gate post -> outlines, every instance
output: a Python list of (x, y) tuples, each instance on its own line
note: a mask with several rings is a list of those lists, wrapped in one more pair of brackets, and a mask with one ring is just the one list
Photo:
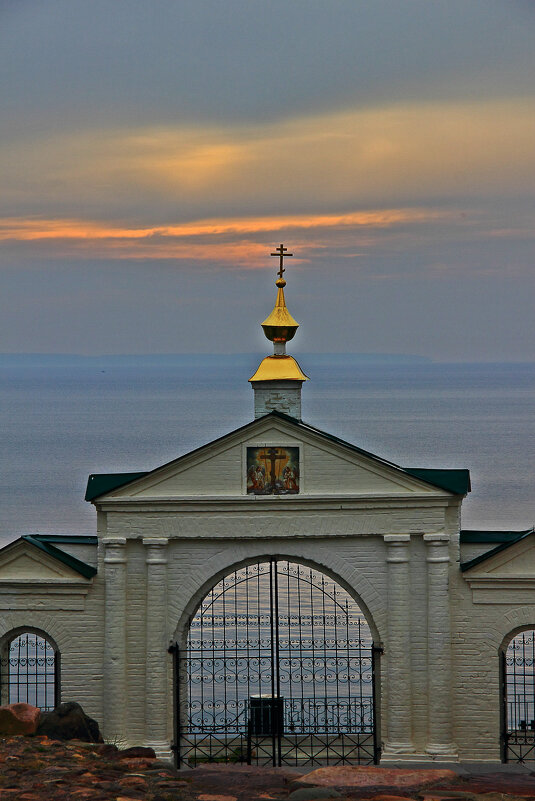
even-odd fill
[(146, 550), (147, 586), (146, 621), (146, 659), (145, 722), (146, 744), (154, 749), (159, 758), (171, 759), (171, 753), (168, 736), (168, 659), (166, 590), (167, 586), (167, 538), (143, 538), (143, 544)]
[(410, 582), (409, 563), (410, 534), (389, 534), (383, 536), (387, 546), (388, 582), (388, 639), (386, 651), (387, 659), (387, 738), (383, 754), (387, 758), (394, 758), (400, 755), (413, 753), (415, 749), (412, 743), (411, 688), (411, 679), (410, 602)]
[(423, 538), (427, 549), (428, 597), (428, 632), (427, 636), (428, 680), (428, 737), (426, 753), (444, 758), (457, 759), (456, 748), (452, 741), (451, 700), (451, 630), (448, 586), (450, 557), (449, 552), (449, 534), (424, 534)]

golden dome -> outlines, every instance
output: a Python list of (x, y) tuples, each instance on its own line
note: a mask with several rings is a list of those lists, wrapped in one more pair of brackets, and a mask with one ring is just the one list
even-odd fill
[(261, 381), (292, 380), (305, 381), (309, 379), (303, 372), (295, 359), (288, 355), (273, 355), (264, 358), (255, 373), (249, 380), (251, 382)]
[(264, 331), (265, 336), (271, 341), (276, 342), (287, 342), (293, 338), (299, 325), (289, 312), (286, 306), (284, 292), (285, 280), (281, 278), (276, 283), (278, 289), (276, 301), (274, 308), (271, 313), (261, 325)]

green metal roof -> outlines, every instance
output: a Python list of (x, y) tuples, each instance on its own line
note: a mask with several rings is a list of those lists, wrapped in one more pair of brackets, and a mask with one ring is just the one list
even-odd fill
[(470, 474), (468, 469), (439, 469), (417, 468), (404, 468), (405, 472), (428, 483), (459, 495), (464, 495), (471, 491)]
[(24, 540), (49, 555), (63, 563), (87, 579), (92, 578), (97, 572), (96, 568), (63, 551), (46, 541), (43, 541), (43, 537), (48, 535), (23, 535), (20, 539)]
[(464, 529), (460, 531), (460, 543), (505, 543), (515, 541), (525, 534), (531, 533), (532, 529), (519, 531), (507, 531), (495, 530), (491, 531), (483, 530), (474, 530)]
[(192, 455), (206, 448), (214, 445), (229, 437), (254, 426), (259, 420), (274, 417), (282, 419), (301, 429), (307, 430), (319, 435), (354, 452), (399, 471), (403, 472), (431, 485), (458, 495), (464, 495), (470, 491), (470, 477), (468, 469), (447, 469), (403, 468), (398, 465), (311, 425), (276, 410), (275, 409), (262, 417), (250, 422), (159, 467), (152, 471), (132, 473), (94, 474), (89, 476), (85, 497), (85, 501), (91, 501), (113, 490), (126, 485), (153, 472)]
[(148, 472), (137, 472), (135, 473), (94, 474), (89, 475), (85, 496), (85, 501), (91, 501), (96, 498), (113, 490), (131, 482), (148, 474)]
[[(503, 551), (534, 533), (534, 529), (530, 529), (522, 532), (516, 532), (516, 536), (512, 536), (507, 540), (502, 542), (494, 548), (484, 553), (479, 555), (468, 561), (460, 564), (460, 568), (462, 572), (466, 571)], [(503, 532), (506, 533), (514, 534), (514, 532)], [(494, 533), (498, 534), (501, 532), (496, 532)]]
[(33, 534), (29, 535), (26, 535), (43, 542), (53, 543), (74, 544), (83, 544), (98, 545), (98, 537), (93, 535), (62, 535), (40, 534)]

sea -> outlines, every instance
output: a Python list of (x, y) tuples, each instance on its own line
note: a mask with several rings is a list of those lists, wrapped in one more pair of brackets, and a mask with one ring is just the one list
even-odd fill
[[(0, 477), (0, 546), (27, 533), (96, 534), (95, 508), (83, 500), (89, 473), (142, 471), (155, 468), (246, 423), (253, 419), (253, 394), (248, 381), (263, 355), (259, 354), (80, 357), (68, 355), (0, 355), (1, 472)], [(417, 359), (381, 358), (347, 354), (302, 354), (297, 358), (311, 380), (303, 386), (302, 401), (304, 421), (404, 467), (470, 468), (473, 490), (463, 503), (462, 528), (522, 530), (535, 525), (535, 363), (449, 364)]]

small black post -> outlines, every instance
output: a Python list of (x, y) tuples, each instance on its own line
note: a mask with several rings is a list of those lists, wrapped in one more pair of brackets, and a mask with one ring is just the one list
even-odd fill
[(174, 743), (170, 746), (174, 756), (175, 766), (177, 770), (181, 768), (180, 741), (180, 710), (179, 706), (180, 702), (179, 689), (179, 650), (178, 643), (174, 642), (168, 649), (168, 653), (172, 655), (173, 659), (173, 731)]
[(372, 642), (372, 710), (373, 742), (374, 764), (380, 764), (381, 748), (379, 743), (378, 730), (377, 689), (378, 673), (377, 668), (380, 656), (384, 653), (384, 649), (379, 646), (375, 646)]

